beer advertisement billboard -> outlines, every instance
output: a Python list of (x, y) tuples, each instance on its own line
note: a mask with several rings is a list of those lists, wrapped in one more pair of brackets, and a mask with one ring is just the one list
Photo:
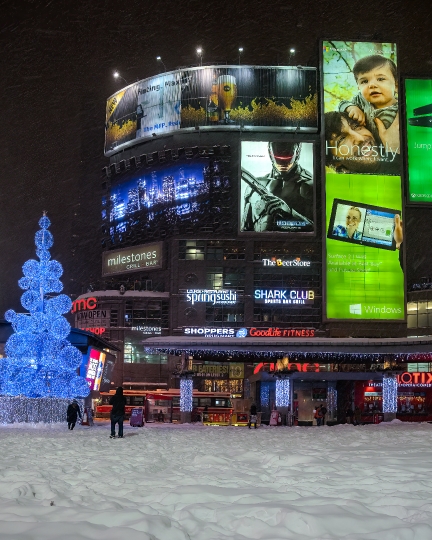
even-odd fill
[(241, 141), (241, 166), (242, 170), (240, 187), (239, 232), (271, 233), (314, 233), (314, 207), (314, 147), (313, 143), (285, 140), (283, 141)]
[(432, 79), (405, 78), (405, 100), (407, 144), (408, 179), (408, 187), (407, 202), (412, 203), (432, 203)]
[(336, 41), (323, 41), (322, 48), (323, 103), (323, 122), (325, 133), (325, 276), (326, 319), (389, 320), (405, 320), (405, 285), (403, 263), (402, 195), (399, 120), (397, 51), (394, 43), (379, 43)]
[(105, 154), (110, 155), (144, 138), (185, 128), (230, 126), (251, 129), (267, 126), (295, 131), (316, 132), (318, 123), (316, 68), (232, 66), (208, 66), (174, 71), (139, 81), (121, 90), (108, 99), (106, 110)]

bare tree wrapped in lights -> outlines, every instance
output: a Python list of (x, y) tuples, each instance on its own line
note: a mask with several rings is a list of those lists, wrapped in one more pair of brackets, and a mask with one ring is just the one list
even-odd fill
[(71, 310), (72, 301), (66, 294), (59, 294), (64, 287), (59, 279), (63, 272), (61, 264), (55, 260), (51, 260), (49, 250), (53, 244), (53, 236), (48, 230), (51, 222), (45, 214), (39, 221), (40, 230), (35, 234), (36, 253), (40, 261), (28, 260), (23, 266), (24, 277), (19, 280), (19, 287), (25, 291), (21, 297), (21, 304), (30, 313), (17, 313), (13, 310), (8, 310), (4, 317), (11, 323), (15, 333), (8, 339), (5, 347), (6, 357), (3, 361), (2, 378), (0, 382), (0, 394), (8, 396), (17, 396), (29, 398), (59, 398), (68, 399), (76, 397), (86, 397), (89, 393), (89, 388), (85, 379), (76, 374), (82, 360), (82, 353), (66, 339), (70, 331), (70, 325), (63, 315)]

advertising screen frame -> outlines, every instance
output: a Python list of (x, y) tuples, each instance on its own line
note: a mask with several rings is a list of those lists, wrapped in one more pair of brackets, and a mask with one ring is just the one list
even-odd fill
[[(324, 64), (324, 44), (333, 41), (339, 42), (380, 44), (389, 43), (395, 46), (397, 53), (397, 83), (399, 91), (398, 94), (398, 108), (399, 120), (405, 111), (401, 94), (401, 78), (399, 66), (399, 45), (397, 41), (370, 40), (342, 39), (332, 39), (327, 37), (320, 39), (319, 44), (320, 49), (319, 62), (320, 90), (320, 100), (321, 146), (322, 155), (321, 166), (321, 174), (322, 181), (321, 185), (322, 209), (321, 223), (322, 227), (322, 258), (323, 262), (322, 283), (322, 294), (323, 300), (322, 319), (324, 323), (339, 322), (360, 323), (364, 324), (373, 323), (387, 323), (401, 324), (406, 323), (407, 317), (406, 287), (407, 283), (406, 268), (406, 249), (402, 250), (401, 263), (403, 266), (403, 293), (404, 299), (402, 309), (403, 318), (356, 318), (328, 317), (327, 312), (328, 285), (327, 272), (327, 206), (326, 189), (327, 179), (326, 154), (327, 150), (325, 132), (325, 102), (324, 95), (325, 91)], [(404, 162), (401, 158), (399, 175), (400, 180), (401, 214), (401, 220), (404, 242), (406, 238), (404, 221), (405, 215)], [(399, 134), (399, 147), (401, 155), (404, 150), (405, 146), (403, 125), (400, 121)]]
[[(432, 197), (428, 200), (421, 200), (421, 198), (414, 198), (417, 200), (412, 200), (412, 197), (410, 183), (410, 156), (409, 143), (410, 145), (408, 130), (409, 129), (407, 101), (407, 80), (430, 82), (432, 87), (432, 77), (420, 76), (406, 75), (402, 77), (403, 98), (402, 109), (404, 120), (403, 124), (404, 128), (404, 141), (403, 145), (405, 152), (405, 176), (406, 180), (405, 205), (411, 207), (427, 207), (432, 205)], [(432, 169), (432, 153), (430, 158), (431, 164), (431, 171)], [(432, 180), (430, 190), (432, 195)], [(428, 116), (432, 116), (432, 110), (428, 115)], [(421, 118), (423, 115), (419, 115)]]
[[(317, 136), (309, 136), (303, 135), (296, 137), (292, 134), (288, 134), (282, 138), (280, 135), (272, 134), (267, 134), (264, 132), (253, 137), (249, 136), (241, 137), (238, 142), (238, 166), (237, 170), (238, 184), (237, 192), (238, 200), (237, 211), (238, 221), (237, 234), (241, 237), (246, 237), (255, 236), (256, 239), (262, 238), (262, 240), (271, 238), (275, 240), (281, 240), (285, 238), (312, 238), (317, 236), (317, 184), (318, 174), (320, 170), (318, 155), (318, 141)], [(243, 214), (242, 181), (242, 145), (247, 142), (266, 143), (280, 142), (310, 144), (312, 148), (312, 152), (313, 166), (311, 172), (313, 176), (313, 193), (312, 198), (313, 230), (305, 232), (299, 231), (243, 231), (241, 225), (241, 221)]]
[[(318, 68), (311, 66), (282, 66), (243, 65), (234, 64), (230, 65), (219, 65), (199, 66), (173, 70), (151, 76), (126, 86), (118, 90), (106, 99), (107, 113), (108, 113), (108, 103), (114, 100), (120, 94), (124, 95), (127, 90), (132, 90), (140, 84), (150, 83), (154, 79), (162, 77), (173, 77), (178, 79), (183, 72), (196, 72), (206, 70), (237, 70), (244, 69), (290, 71), (297, 71), (301, 72), (310, 71), (315, 71), (315, 91), (318, 99)], [(238, 130), (255, 132), (258, 131), (277, 132), (294, 133), (318, 133), (319, 127), (319, 111), (317, 105), (315, 126), (301, 126), (297, 125), (289, 126), (273, 126), (269, 125), (257, 126), (248, 126), (243, 123), (230, 125), (208, 125), (197, 123), (200, 130), (217, 131), (238, 131)], [(114, 155), (123, 150), (151, 139), (154, 132), (147, 135), (132, 139), (118, 145), (111, 150), (107, 149), (107, 132), (105, 128), (104, 155), (108, 157)], [(187, 127), (176, 127), (173, 125), (171, 130), (165, 132), (157, 133), (158, 136), (171, 136), (175, 133), (188, 132), (193, 132), (196, 128), (195, 126)], [(178, 116), (178, 111), (172, 113)], [(179, 124), (177, 120), (172, 124)], [(259, 98), (266, 96), (257, 96)], [(181, 81), (181, 76), (178, 82)]]

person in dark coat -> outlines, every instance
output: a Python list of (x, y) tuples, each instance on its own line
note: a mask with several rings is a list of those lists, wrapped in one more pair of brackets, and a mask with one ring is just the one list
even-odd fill
[(257, 427), (257, 408), (256, 404), (253, 403), (250, 408), (250, 413), (248, 426), (250, 430), (253, 423), (254, 425), (255, 430)]
[(67, 418), (68, 428), (69, 430), (73, 430), (77, 421), (78, 416), (82, 418), (81, 412), (77, 401), (73, 399), (73, 402), (68, 406), (67, 413)]
[(111, 422), (111, 433), (110, 438), (115, 438), (115, 426), (118, 422), (118, 438), (123, 438), (123, 424), (125, 412), (126, 399), (123, 395), (123, 387), (118, 387), (114, 396), (112, 396), (109, 403), (113, 406), (110, 414)]

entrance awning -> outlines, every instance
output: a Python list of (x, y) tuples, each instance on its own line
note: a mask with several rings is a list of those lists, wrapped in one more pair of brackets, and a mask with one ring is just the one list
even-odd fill
[[(198, 351), (205, 353), (223, 353), (233, 356), (254, 354), (261, 357), (272, 356), (276, 354), (288, 355), (292, 353), (305, 354), (331, 354), (354, 355), (420, 355), (431, 354), (432, 359), (432, 337), (414, 338), (391, 338), (379, 339), (357, 338), (304, 338), (298, 339), (292, 338), (283, 340), (278, 338), (192, 338), (185, 336), (151, 337), (143, 342), (146, 347), (170, 354), (193, 354)], [(431, 361), (426, 359), (422, 361)]]

